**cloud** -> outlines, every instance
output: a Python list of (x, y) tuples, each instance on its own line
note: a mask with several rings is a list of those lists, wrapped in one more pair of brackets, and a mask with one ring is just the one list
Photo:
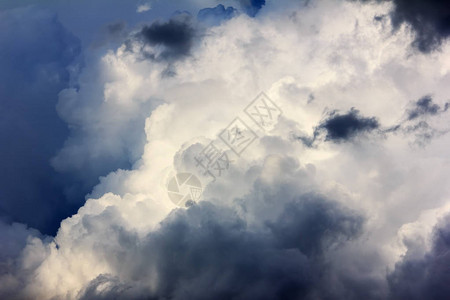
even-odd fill
[[(340, 114), (336, 111), (329, 112), (325, 120), (321, 121), (320, 124), (315, 127), (313, 135), (309, 136), (301, 134), (294, 137), (301, 141), (306, 147), (313, 147), (316, 141), (320, 140), (321, 135), (325, 134), (325, 141), (331, 141), (336, 143), (352, 141), (355, 137), (370, 133), (371, 132), (380, 128), (380, 125), (375, 117), (370, 118), (359, 116), (359, 111), (353, 108), (346, 114)], [(388, 131), (394, 131), (397, 129), (389, 129)], [(310, 101), (308, 97), (308, 99), (308, 104)]]
[(447, 133), (449, 129), (439, 123), (439, 115), (447, 111), (449, 105), (446, 101), (443, 108), (439, 105), (435, 103), (430, 95), (426, 95), (408, 106), (412, 107), (405, 111), (406, 118), (398, 124), (384, 131), (387, 133), (395, 133), (400, 131), (407, 136), (414, 136), (415, 138), (413, 142), (416, 145), (425, 146), (431, 142), (435, 138), (443, 135)]
[(441, 44), (450, 34), (450, 10), (448, 4), (445, 0), (433, 1), (417, 1), (395, 0), (395, 9), (392, 16), (392, 19), (394, 26), (398, 27), (401, 23), (406, 22), (411, 25), (416, 35), (414, 45), (421, 51), (428, 52), (441, 45)]
[[(182, 14), (165, 23), (157, 22), (142, 28), (136, 33), (131, 33), (127, 40), (115, 53), (111, 52), (104, 54), (104, 58), (99, 61), (94, 60), (79, 73), (80, 80), (77, 84), (60, 92), (57, 110), (61, 118), (69, 125), (70, 135), (63, 146), (51, 160), (52, 167), (65, 176), (66, 182), (71, 182), (66, 192), (70, 196), (87, 194), (99, 182), (99, 178), (119, 169), (124, 170), (130, 169), (139, 159), (143, 151), (145, 142), (145, 120), (154, 108), (162, 102), (161, 96), (148, 91), (154, 87), (158, 87), (161, 77), (171, 73), (173, 62), (187, 56), (196, 37), (196, 32), (190, 20)], [(123, 32), (124, 23), (115, 23), (110, 25), (110, 30)], [(140, 60), (148, 57), (154, 64), (148, 65), (142, 70)], [(121, 81), (127, 77), (127, 84)], [(127, 66), (123, 70), (120, 65)]]
[[(421, 116), (430, 115), (437, 115), (441, 110), (440, 106), (434, 103), (431, 96), (427, 95), (419, 99), (415, 104), (415, 105), (414, 109), (408, 110), (408, 120), (416, 119), (417, 118)], [(446, 111), (448, 107), (448, 105), (446, 102), (445, 109), (442, 111)]]
[(236, 16), (237, 14), (237, 10), (231, 6), (226, 8), (221, 4), (220, 4), (213, 8), (206, 8), (202, 9), (198, 12), (197, 19), (201, 21), (202, 22), (212, 25), (217, 25), (226, 20), (228, 20)]
[[(221, 299), (237, 297), (241, 299), (293, 299), (327, 291), (320, 283), (321, 274), (325, 267), (324, 255), (333, 247), (354, 238), (361, 230), (362, 218), (317, 195), (304, 195), (293, 201), (283, 200), (286, 204), (277, 218), (258, 229), (254, 229), (234, 210), (204, 202), (187, 210), (176, 210), (161, 223), (160, 229), (149, 234), (134, 251), (135, 255), (132, 264), (124, 269), (121, 261), (115, 268), (114, 273), (120, 275), (102, 275), (91, 281), (86, 289), (82, 294), (81, 299), (102, 298), (123, 298), (130, 297), (134, 299), (153, 298), (157, 299), (162, 298), (184, 299), (189, 296), (198, 299), (212, 298)], [(132, 281), (122, 281), (118, 278), (137, 278)], [(269, 199), (275, 206), (278, 199)], [(121, 269), (128, 275), (123, 277)]]
[(332, 141), (336, 142), (345, 141), (355, 137), (356, 136), (363, 133), (367, 133), (379, 128), (379, 124), (375, 117), (369, 118), (359, 116), (359, 111), (353, 108), (347, 113), (342, 115), (334, 111), (330, 113), (326, 120), (321, 123), (318, 128), (319, 130), (323, 129), (326, 130), (326, 135), (325, 139), (328, 141)]
[[(323, 121), (323, 111), (338, 110), (348, 113), (335, 113), (334, 117), (352, 114), (350, 107), (358, 107), (362, 113), (353, 112), (357, 124), (376, 118), (379, 124), (395, 124), (405, 113), (405, 104), (431, 90), (440, 100), (447, 91), (445, 75), (431, 80), (434, 68), (440, 66), (446, 75), (445, 54), (432, 59), (421, 56), (408, 56), (410, 37), (401, 30), (392, 37), (390, 28), (384, 29), (373, 24), (373, 17), (389, 10), (387, 6), (354, 6), (347, 3), (323, 4), (253, 19), (242, 15), (207, 30), (201, 42), (188, 56), (172, 65), (177, 76), (161, 76), (168, 64), (163, 60), (140, 60), (138, 52), (125, 51), (125, 45), (106, 54), (96, 67), (103, 76), (94, 81), (84, 80), (73, 103), (84, 103), (84, 110), (66, 109), (67, 117), (80, 116), (76, 112), (92, 111), (93, 102), (101, 108), (94, 114), (83, 114), (79, 124), (91, 133), (103, 125), (105, 130), (91, 135), (87, 149), (103, 149), (97, 140), (105, 134), (109, 138), (133, 136), (145, 128), (146, 140), (140, 160), (128, 171), (119, 170), (103, 177), (93, 193), (97, 199), (90, 199), (77, 215), (64, 221), (54, 243), (46, 244), (46, 258), (36, 271), (27, 291), (40, 295), (66, 295), (70, 298), (120, 295), (124, 298), (134, 295), (180, 297), (188, 290), (200, 298), (204, 295), (199, 287), (215, 284), (218, 297), (232, 285), (240, 295), (305, 295), (343, 299), (383, 299), (387, 292), (386, 267), (394, 265), (401, 251), (394, 243), (398, 229), (415, 218), (424, 209), (438, 205), (449, 194), (445, 184), (448, 173), (446, 153), (439, 153), (439, 145), (430, 145), (437, 157), (431, 161), (423, 152), (412, 150), (402, 136), (369, 139), (367, 143), (325, 143), (319, 147), (308, 149), (290, 139), (290, 133), (296, 130), (311, 132)], [(255, 129), (260, 138), (235, 160), (227, 173), (214, 184), (205, 184), (204, 201), (188, 210), (175, 210), (167, 195), (165, 180), (173, 173), (190, 170), (187, 161), (211, 141), (235, 118), (262, 89), (284, 111), (275, 128), (267, 132)], [(126, 144), (117, 138), (108, 149), (136, 150), (139, 146), (130, 139)], [(314, 275), (306, 278), (288, 268), (291, 264)], [(239, 275), (248, 270), (257, 280)], [(435, 142), (445, 144), (449, 137), (443, 136)], [(127, 123), (138, 115), (142, 123)], [(247, 269), (239, 269), (239, 256)], [(69, 274), (60, 265), (73, 267)], [(311, 92), (316, 98), (308, 104)], [(340, 11), (341, 18), (334, 17), (336, 11)], [(228, 255), (231, 262), (220, 260)], [(257, 126), (247, 119), (248, 126)], [(261, 274), (254, 270), (261, 265)], [(92, 65), (85, 76), (95, 69)]]
[[(9, 0), (3, 0), (0, 4), (0, 9), (7, 9), (23, 7), (32, 5), (50, 10), (56, 14), (61, 22), (67, 29), (81, 40), (83, 47), (87, 49), (92, 44), (97, 43), (99, 30), (106, 24), (110, 24), (121, 20), (126, 22), (132, 29), (143, 24), (147, 24), (159, 19), (167, 19), (171, 17), (176, 10), (185, 11), (189, 11), (195, 13), (199, 10), (211, 5), (211, 0), (197, 0), (193, 1), (177, 0), (172, 0), (170, 3), (166, 1), (138, 0), (134, 1), (112, 0), (97, 0), (94, 6), (91, 1), (84, 0), (78, 1), (73, 5), (61, 5), (58, 1), (50, 0), (43, 1), (29, 0), (19, 1)], [(137, 13), (137, 9), (139, 5), (144, 5), (147, 3), (151, 4), (151, 9), (142, 13)], [(85, 54), (90, 53), (87, 50)], [(83, 21), (79, 21), (82, 17)]]
[[(411, 44), (421, 52), (428, 53), (439, 48), (442, 44), (450, 35), (450, 12), (448, 4), (445, 0), (429, 1), (416, 0), (412, 1), (404, 0), (392, 0), (394, 6), (392, 12), (389, 13), (394, 29), (399, 29), (401, 25), (406, 23), (411, 29), (414, 34), (414, 40)], [(377, 2), (385, 2), (385, 0), (377, 0)], [(377, 16), (378, 20), (381, 20), (382, 16)], [(370, 0), (361, 0), (364, 2), (370, 2)]]
[[(8, 296), (35, 298), (211, 298), (235, 298), (386, 299), (390, 293), (386, 270), (393, 269), (407, 250), (397, 242), (398, 233), (427, 210), (441, 207), (449, 198), (448, 135), (437, 136), (424, 150), (411, 147), (408, 138), (401, 134), (373, 135), (363, 143), (321, 143), (314, 147), (306, 147), (292, 138), (299, 132), (311, 137), (318, 125), (337, 119), (337, 125), (331, 121), (330, 131), (344, 132), (348, 138), (378, 130), (374, 124), (399, 124), (411, 100), (431, 92), (440, 108), (449, 93), (447, 48), (430, 56), (410, 51), (411, 37), (404, 27), (393, 32), (389, 23), (373, 22), (374, 17), (389, 13), (392, 7), (389, 3), (365, 5), (343, 1), (318, 1), (305, 6), (291, 1), (279, 5), (271, 1), (254, 19), (242, 14), (216, 26), (203, 28), (201, 40), (193, 39), (188, 54), (175, 59), (143, 59), (141, 45), (156, 55), (170, 50), (172, 43), (154, 38), (153, 42), (136, 39), (143, 27), (137, 27), (125, 43), (106, 52), (94, 52), (71, 87), (61, 91), (57, 110), (71, 128), (71, 135), (53, 161), (54, 167), (92, 185), (98, 182), (85, 204), (73, 216), (62, 221), (59, 231), (53, 239), (30, 239), (18, 258), (13, 259), (11, 277), (23, 285), (8, 291)], [(237, 117), (241, 118), (258, 136), (215, 182), (203, 181), (203, 199), (189, 209), (178, 208), (169, 200), (166, 184), (178, 172), (200, 173), (192, 158), (217, 137)], [(284, 111), (271, 129), (263, 130), (242, 111), (262, 90)], [(441, 117), (426, 119), (431, 127), (446, 122)], [(169, 20), (154, 27), (171, 26)], [(165, 76), (169, 64), (173, 75)]]
[[(428, 299), (432, 300), (437, 299), (446, 299), (450, 291), (448, 284), (449, 279), (448, 266), (450, 262), (450, 219), (448, 217), (436, 226), (433, 233), (432, 249), (423, 256), (418, 258), (407, 256), (397, 263), (394, 270), (388, 277), (392, 293), (392, 299)], [(411, 245), (407, 250), (413, 252), (415, 245)]]
[[(37, 230), (30, 228), (23, 224), (19, 223), (15, 223), (9, 224), (1, 220), (0, 225), (0, 232), (2, 232), (1, 239), (1, 246), (0, 251), (1, 259), (2, 263), (12, 262), (11, 258), (16, 258), (20, 253), (20, 252), (25, 246), (28, 238), (37, 237), (42, 238), (42, 236)], [(7, 270), (7, 265), (2, 265), (1, 272), (2, 276)]]
[(136, 12), (141, 13), (148, 11), (151, 9), (151, 4), (149, 3), (146, 3), (139, 5), (137, 8)]
[(175, 59), (189, 55), (196, 33), (196, 32), (188, 17), (183, 16), (179, 16), (172, 19), (167, 22), (163, 23), (157, 21), (149, 26), (145, 25), (137, 35), (144, 43), (154, 47), (160, 47), (164, 48), (158, 53), (152, 52), (146, 54), (147, 57), (167, 59)]
[(435, 137), (446, 133), (448, 131), (435, 128), (425, 121), (421, 120), (416, 123), (412, 124), (411, 121), (428, 116), (436, 116), (448, 110), (448, 103), (442, 108), (437, 104), (433, 103), (431, 96), (425, 96), (412, 104), (413, 108), (406, 110), (407, 119), (405, 120), (386, 128), (382, 128), (378, 121), (375, 117), (368, 118), (359, 116), (359, 111), (353, 108), (347, 114), (340, 114), (336, 111), (329, 112), (326, 118), (316, 127), (312, 136), (301, 134), (294, 137), (299, 140), (307, 147), (312, 147), (320, 137), (321, 133), (325, 132), (325, 141), (341, 142), (346, 141), (350, 141), (360, 135), (367, 134), (376, 130), (384, 135), (389, 134), (395, 134), (400, 131), (406, 136), (415, 136), (415, 144), (423, 146), (427, 144)]
[(0, 220), (0, 295), (4, 298), (14, 299), (14, 295), (17, 295), (17, 291), (23, 288), (25, 284), (23, 274), (17, 273), (19, 269), (21, 252), (30, 241), (45, 239), (45, 237), (40, 234), (36, 229), (29, 228), (25, 225), (20, 223), (8, 223), (3, 220)]

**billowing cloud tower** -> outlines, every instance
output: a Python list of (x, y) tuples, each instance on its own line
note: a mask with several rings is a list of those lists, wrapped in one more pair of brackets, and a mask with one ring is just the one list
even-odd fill
[[(81, 42), (62, 26), (65, 21), (75, 32), (84, 30), (60, 4), (47, 4), (61, 15), (61, 19), (36, 7), (0, 11), (0, 22), (15, 27), (34, 26), (44, 41), (15, 29), (23, 40), (47, 44), (40, 53), (22, 55), (34, 64), (22, 66), (25, 71), (34, 69), (33, 78), (16, 78), (32, 82), (24, 97), (44, 105), (30, 111), (53, 110), (52, 119), (36, 115), (33, 134), (43, 133), (39, 144), (54, 141), (40, 159), (56, 190), (39, 199), (54, 214), (64, 212), (59, 228), (54, 236), (45, 231), (42, 220), (31, 223), (25, 219), (30, 212), (39, 213), (32, 204), (0, 223), (0, 298), (9, 299), (446, 299), (450, 293), (449, 278), (450, 144), (448, 115), (450, 68), (448, 36), (448, 10), (427, 4), (410, 6), (402, 1), (231, 1), (212, 8), (202, 1), (164, 3), (136, 1), (122, 12), (124, 21), (117, 22), (115, 7), (111, 8), (111, 22), (96, 35), (83, 35)], [(0, 33), (0, 62), (14, 56), (14, 47), (26, 47), (8, 35)], [(0, 96), (17, 105), (8, 112), (20, 113), (22, 102), (15, 87), (0, 88)], [(27, 97), (32, 90), (51, 87), (55, 101)], [(3, 209), (21, 197), (2, 195)], [(75, 10), (100, 10), (81, 1)], [(52, 121), (64, 122), (58, 138)], [(9, 66), (0, 77), (6, 83)], [(19, 166), (14, 169), (18, 175), (27, 170)], [(128, 21), (147, 17), (151, 21)], [(29, 188), (34, 179), (22, 183)], [(38, 153), (26, 144), (29, 153)], [(18, 127), (22, 119), (14, 119)]]

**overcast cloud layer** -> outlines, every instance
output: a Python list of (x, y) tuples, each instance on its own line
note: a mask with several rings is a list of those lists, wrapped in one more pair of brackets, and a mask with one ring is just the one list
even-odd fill
[[(100, 1), (91, 7), (82, 0), (71, 9), (57, 1), (17, 9), (11, 0), (0, 5), (0, 25), (11, 29), (0, 33), (1, 162), (5, 172), (0, 177), (0, 299), (448, 299), (450, 292), (450, 169), (449, 148), (450, 58), (448, 1), (324, 1), (174, 1), (167, 5), (159, 1), (116, 1)], [(258, 137), (238, 156), (228, 150), (231, 165), (213, 182), (196, 165), (195, 156), (211, 143), (238, 116)], [(194, 173), (203, 181), (202, 199), (187, 209), (174, 206), (167, 192), (167, 183), (176, 173)], [(273, 126), (263, 131), (243, 111), (262, 91), (283, 111)], [(87, 18), (84, 24), (74, 16), (80, 11), (105, 14), (100, 21)]]

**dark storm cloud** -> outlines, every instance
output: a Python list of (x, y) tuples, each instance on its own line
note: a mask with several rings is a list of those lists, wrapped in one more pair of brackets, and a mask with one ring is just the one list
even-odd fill
[(326, 120), (325, 120), (318, 126), (318, 130), (326, 130), (326, 135), (325, 139), (328, 141), (338, 142), (350, 140), (356, 136), (363, 133), (367, 133), (379, 128), (379, 124), (376, 118), (372, 117), (368, 118), (360, 116), (358, 110), (352, 108), (348, 113), (344, 114), (339, 114), (335, 111), (331, 112)]
[[(410, 25), (415, 34), (415, 38), (413, 45), (422, 52), (429, 52), (438, 48), (444, 40), (450, 36), (450, 2), (447, 0), (374, 0), (380, 2), (392, 1), (394, 4), (394, 9), (391, 14), (391, 18), (394, 28), (398, 29), (401, 24), (406, 23)], [(363, 2), (369, 2), (373, 0), (360, 0)]]
[[(150, 234), (140, 248), (132, 247), (133, 256), (132, 261), (126, 260), (116, 264), (117, 272), (126, 272), (126, 276), (120, 278), (137, 278), (132, 282), (122, 282), (116, 277), (102, 275), (91, 282), (82, 295), (81, 299), (280, 299), (296, 299), (333, 293), (328, 290), (327, 283), (323, 282), (322, 273), (329, 271), (325, 258), (329, 250), (340, 245), (361, 233), (363, 218), (335, 203), (314, 195), (306, 195), (287, 204), (279, 217), (260, 228), (252, 228), (233, 210), (206, 202), (202, 202), (186, 210), (181, 209), (174, 212), (163, 221), (159, 230)], [(154, 292), (150, 293), (148, 286), (149, 281), (154, 283)], [(351, 289), (353, 285), (344, 287)]]
[[(345, 114), (341, 114), (336, 111), (331, 111), (326, 118), (315, 127), (313, 135), (309, 136), (304, 134), (294, 134), (294, 139), (298, 140), (303, 143), (307, 147), (314, 147), (317, 140), (322, 140), (322, 136), (325, 136), (324, 140), (336, 143), (351, 141), (358, 136), (365, 134), (371, 133), (372, 131), (380, 129), (380, 125), (378, 121), (375, 117), (366, 117), (360, 116), (359, 111), (353, 108)], [(392, 128), (388, 130), (379, 132), (395, 131), (399, 128)]]
[(395, 5), (395, 9), (393, 13), (392, 18), (394, 25), (398, 27), (401, 23), (406, 22), (412, 26), (416, 34), (415, 45), (418, 49), (424, 52), (428, 52), (434, 49), (441, 44), (442, 40), (446, 38), (450, 35), (450, 2), (447, 0), (394, 0)]
[[(421, 258), (412, 258), (406, 257), (400, 262), (396, 264), (395, 269), (388, 277), (388, 279), (392, 295), (391, 299), (400, 300), (420, 300), (424, 299), (431, 300), (442, 300), (449, 299), (450, 291), (450, 274), (449, 270), (450, 262), (450, 217), (447, 217), (445, 222), (435, 228), (433, 245), (431, 251)], [(407, 249), (412, 252), (415, 249)]]
[(411, 120), (417, 118), (421, 116), (430, 115), (437, 115), (438, 113), (446, 111), (448, 108), (448, 103), (446, 104), (444, 109), (443, 109), (438, 105), (434, 103), (431, 96), (427, 95), (418, 100), (414, 105), (413, 109), (408, 110), (408, 120)]
[(48, 163), (50, 159), (62, 145), (68, 133), (67, 127), (57, 114), (55, 107), (58, 100), (58, 93), (64, 88), (68, 87), (70, 76), (69, 67), (80, 54), (80, 42), (62, 26), (55, 15), (47, 11), (33, 8), (26, 8), (0, 12), (0, 27), (6, 30), (0, 30), (0, 142), (0, 162), (1, 166), (0, 179), (0, 210), (14, 221), (22, 222), (48, 233), (54, 233), (58, 227), (60, 220), (74, 212), (77, 207), (69, 205), (65, 202), (64, 187), (58, 176)]
[(144, 26), (137, 35), (143, 42), (152, 46), (161, 46), (165, 49), (160, 54), (148, 53), (147, 56), (155, 59), (159, 58), (168, 59), (174, 59), (189, 55), (193, 44), (193, 41), (196, 35), (196, 31), (191, 22), (189, 17), (178, 16), (178, 17), (172, 19), (167, 22), (154, 22), (153, 24)]
[(272, 232), (279, 247), (289, 249), (293, 248), (298, 249), (308, 257), (322, 254), (331, 245), (342, 242), (342, 239), (347, 239), (356, 236), (361, 228), (361, 218), (344, 213), (338, 205), (310, 195), (299, 201), (288, 203), (278, 220), (267, 224)]

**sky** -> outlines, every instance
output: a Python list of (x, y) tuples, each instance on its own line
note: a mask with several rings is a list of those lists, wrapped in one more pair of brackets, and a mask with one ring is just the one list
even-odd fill
[(340, 299), (437, 300), (450, 298), (450, 11), (449, 0), (208, 0), (42, 0), (0, 1), (0, 162), (3, 170), (0, 174), (0, 299)]

